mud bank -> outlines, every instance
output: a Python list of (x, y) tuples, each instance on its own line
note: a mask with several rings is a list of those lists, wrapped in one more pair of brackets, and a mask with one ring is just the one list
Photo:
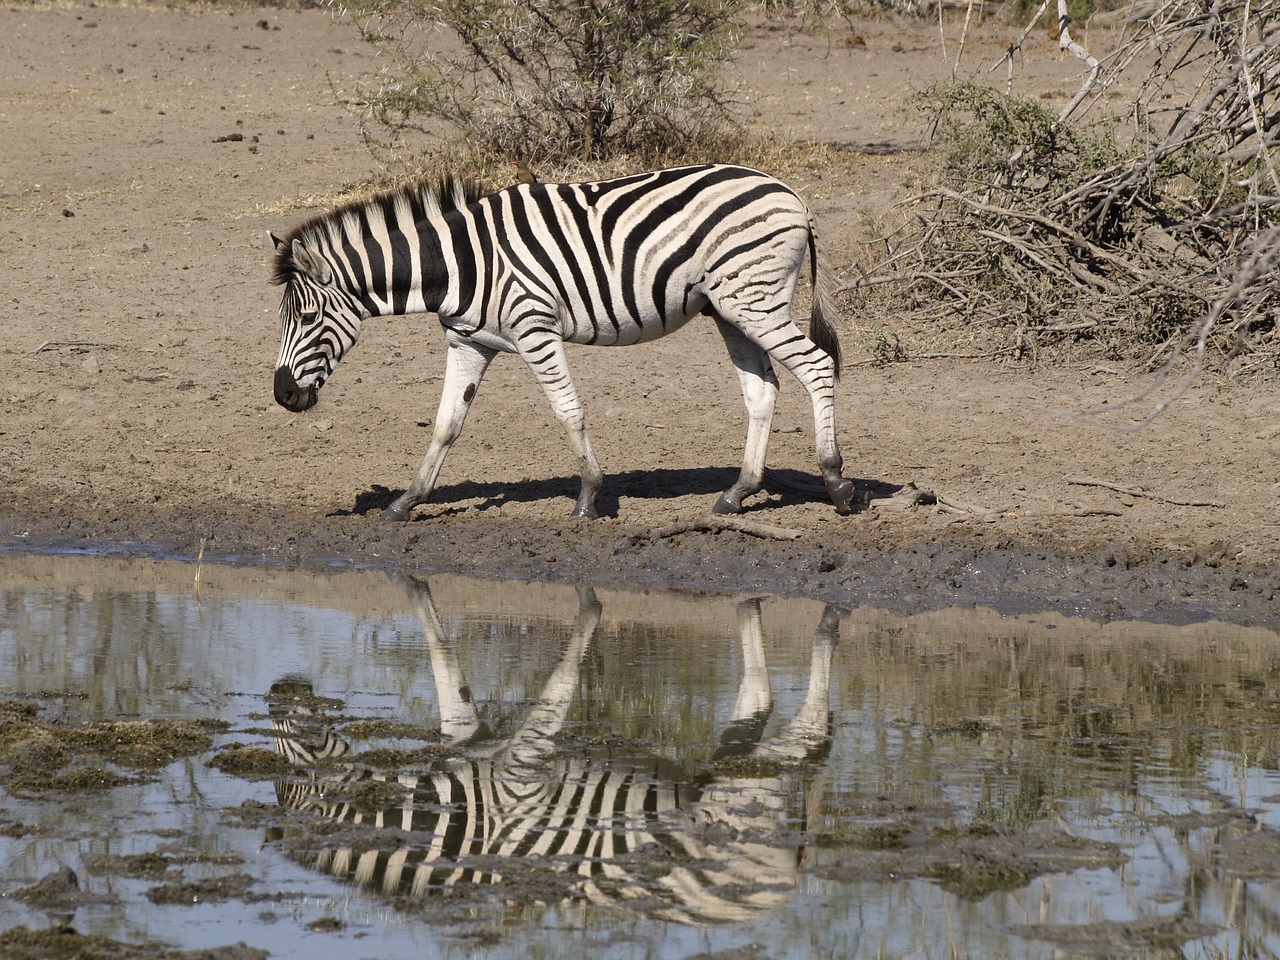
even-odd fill
[[(209, 563), (267, 563), (314, 569), (343, 565), (419, 572), (448, 572), (532, 581), (556, 581), (641, 590), (662, 587), (717, 593), (762, 593), (810, 598), (849, 607), (870, 606), (903, 613), (957, 606), (984, 606), (1011, 613), (1051, 611), (1098, 620), (1134, 619), (1181, 624), (1212, 619), (1243, 625), (1274, 625), (1280, 589), (1280, 569), (1242, 564), (1217, 555), (1169, 557), (1121, 543), (1074, 554), (996, 536), (989, 544), (970, 530), (908, 544), (875, 540), (875, 519), (842, 518), (833, 534), (809, 532), (800, 540), (784, 541), (732, 531), (689, 531), (669, 535), (614, 519), (538, 524), (477, 516), (416, 519), (404, 525), (378, 523), (376, 509), (362, 515), (317, 517), (304, 511), (198, 511), (134, 513), (109, 510), (93, 519), (54, 510), (35, 517), (0, 511), (0, 544), (6, 549), (85, 552), (178, 558)], [(854, 540), (846, 532), (860, 523), (864, 539)]]

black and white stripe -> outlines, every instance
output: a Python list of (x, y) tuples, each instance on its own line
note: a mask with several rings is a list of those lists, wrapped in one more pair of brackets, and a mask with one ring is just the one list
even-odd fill
[[(343, 747), (328, 755), (349, 760), (342, 768), (314, 768), (314, 743), (341, 741), (330, 733), (317, 736), (314, 710), (295, 717), (274, 689), (272, 715), (278, 750), (299, 766), (298, 776), (277, 781), (277, 797), (282, 808), (346, 825), (317, 831), (295, 821), (279, 835), (291, 855), (328, 874), (388, 896), (479, 895), (478, 886), (502, 885), (504, 898), (523, 899), (533, 890), (538, 899), (620, 905), (657, 917), (695, 923), (742, 921), (780, 904), (798, 880), (797, 793), (815, 789), (817, 767), (789, 774), (797, 765), (822, 759), (829, 745), (830, 721), (828, 697), (831, 655), (838, 631), (838, 613), (828, 608), (816, 633), (806, 698), (792, 720), (768, 739), (762, 736), (772, 703), (757, 600), (738, 606), (744, 670), (734, 711), (715, 760), (747, 756), (763, 763), (757, 772), (735, 774), (714, 760), (707, 770), (688, 771), (661, 757), (614, 750), (567, 748), (555, 740), (580, 687), (580, 669), (599, 621), (599, 607), (590, 591), (584, 592), (577, 628), (530, 714), (511, 737), (494, 740), (480, 726), (455, 654), (443, 636), (424, 583), (411, 589), (427, 637), (449, 755), (411, 771), (371, 770)], [(372, 806), (354, 800), (371, 784), (393, 798)]]
[[(704, 164), (597, 182), (523, 184), (485, 196), (458, 180), (406, 188), (318, 216), (277, 239), (274, 278), (286, 287), (281, 306), (282, 336), (275, 378), (275, 399), (290, 410), (307, 410), (368, 317), (437, 312), (448, 339), (443, 390), (431, 445), (413, 484), (383, 515), (401, 521), (429, 495), (489, 363), (500, 352), (519, 354), (542, 386), (579, 462), (583, 481), (574, 515), (593, 516), (602, 475), (586, 434), (583, 410), (566, 361), (564, 343), (627, 346), (665, 336), (700, 314), (713, 317), (738, 372), (750, 420), (741, 475), (716, 503), (715, 512), (738, 512), (744, 499), (760, 489), (778, 383), (773, 362), (795, 374), (813, 402), (818, 462), (830, 496), (840, 513), (850, 510), (854, 485), (844, 478), (834, 422), (834, 390), (841, 359), (814, 221), (803, 201), (786, 185), (760, 172), (737, 166)], [(792, 318), (792, 303), (806, 254), (810, 258), (814, 297), (808, 336)]]

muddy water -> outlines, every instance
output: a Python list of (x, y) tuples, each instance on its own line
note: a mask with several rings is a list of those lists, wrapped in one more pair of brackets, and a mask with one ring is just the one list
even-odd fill
[(1273, 956), (1280, 952), (1280, 643), (1276, 633), (1210, 624), (1178, 627), (954, 610), (908, 617), (793, 600), (621, 592), (342, 571), (323, 576), (272, 569), (0, 554), (0, 932), (0, 955), (55, 929), (68, 956), (82, 937), (105, 936), (144, 957), (154, 941), (189, 950), (240, 943), (276, 957), (681, 957), (721, 951), (743, 957)]

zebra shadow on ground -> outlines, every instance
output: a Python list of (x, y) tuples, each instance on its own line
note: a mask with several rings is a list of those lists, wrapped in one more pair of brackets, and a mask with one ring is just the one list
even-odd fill
[[(622, 498), (671, 499), (686, 495), (707, 495), (709, 513), (716, 498), (738, 478), (736, 468), (708, 468), (635, 470), (608, 475), (596, 503), (600, 516), (619, 517)], [(419, 508), (420, 516), (455, 514), (467, 509), (487, 510), (510, 502), (547, 501), (549, 511), (556, 512), (558, 499), (567, 499), (570, 505), (563, 511), (567, 516), (579, 491), (580, 479), (576, 474), (504, 483), (468, 480), (436, 487), (429, 503)], [(744, 505), (747, 513), (762, 512), (805, 503), (829, 504), (826, 489), (818, 476), (793, 469), (767, 470), (763, 487), (771, 496), (755, 498)], [(331, 516), (366, 515), (383, 511), (405, 491), (376, 485), (357, 494), (352, 508), (335, 510)], [(872, 479), (855, 479), (855, 507), (873, 499), (892, 497), (903, 485)]]
[(314, 696), (306, 678), (290, 677), (276, 683), (267, 696), (276, 749), (294, 770), (274, 784), (284, 821), (267, 834), (295, 862), (402, 903), (430, 901), (460, 907), (486, 902), (510, 907), (549, 905), (583, 911), (611, 908), (662, 920), (701, 924), (747, 921), (782, 904), (798, 881), (805, 856), (806, 824), (820, 805), (831, 732), (829, 697), (832, 651), (838, 640), (839, 610), (828, 606), (815, 628), (805, 696), (793, 715), (765, 737), (774, 704), (765, 654), (759, 599), (736, 606), (742, 671), (731, 716), (707, 762), (688, 769), (642, 745), (612, 735), (585, 741), (562, 732), (571, 708), (593, 681), (584, 675), (602, 613), (594, 591), (581, 588), (576, 623), (541, 691), (514, 732), (499, 736), (482, 721), (451, 637), (442, 625), (425, 581), (397, 575), (409, 594), (425, 633), (439, 707), (441, 744), (408, 765), (388, 767), (368, 751), (358, 752), (327, 713), (339, 706)]

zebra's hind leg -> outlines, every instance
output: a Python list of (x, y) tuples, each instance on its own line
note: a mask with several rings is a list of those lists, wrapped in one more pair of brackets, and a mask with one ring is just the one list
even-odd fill
[(835, 428), (835, 383), (837, 376), (834, 359), (814, 344), (793, 323), (788, 325), (793, 335), (793, 339), (785, 339), (770, 353), (796, 376), (809, 394), (813, 408), (818, 465), (829, 496), (839, 515), (852, 512), (855, 492), (854, 483), (843, 476), (843, 459), (839, 449)]
[(741, 473), (732, 487), (720, 496), (713, 508), (713, 514), (735, 514), (741, 512), (743, 501), (761, 489), (768, 443), (779, 384), (766, 352), (736, 328), (716, 315), (715, 320), (738, 374), (748, 416), (748, 428)]
[(813, 408), (818, 465), (830, 498), (840, 514), (851, 513), (855, 489), (853, 482), (843, 477), (843, 463), (835, 432), (835, 386), (837, 371), (833, 357), (810, 340), (789, 317), (788, 301), (770, 296), (746, 298), (739, 291), (723, 294), (712, 304), (717, 314), (795, 376), (809, 395)]
[(484, 374), (497, 351), (469, 342), (450, 338), (446, 353), (444, 381), (431, 444), (416, 477), (408, 489), (384, 511), (381, 519), (385, 522), (406, 522), (415, 506), (427, 500), (434, 488), (439, 471), (450, 448), (461, 432), (467, 413)]

